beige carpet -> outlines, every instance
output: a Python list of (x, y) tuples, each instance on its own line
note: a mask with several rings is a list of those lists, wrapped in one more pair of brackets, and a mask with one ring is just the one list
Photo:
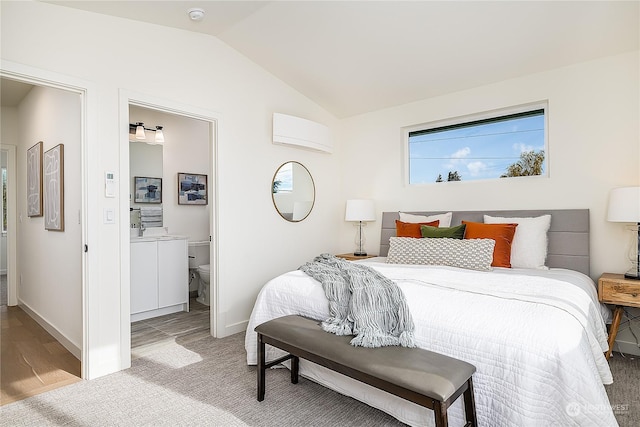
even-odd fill
[[(162, 349), (135, 360), (131, 369), (90, 381), (85, 381), (0, 407), (0, 425), (5, 426), (283, 426), (399, 426), (404, 425), (382, 412), (334, 392), (303, 378), (298, 385), (291, 385), (288, 371), (280, 369), (267, 371), (267, 399), (260, 403), (255, 400), (256, 382), (255, 367), (246, 366), (244, 347), (244, 333), (221, 339), (206, 338), (196, 341), (168, 345)], [(607, 388), (621, 427), (640, 427), (640, 367), (638, 360), (624, 359), (617, 353), (611, 362), (616, 383)]]
[(640, 427), (640, 358), (636, 356), (625, 356), (619, 353), (613, 353), (609, 363), (613, 374), (614, 380), (613, 384), (605, 387), (607, 391), (612, 408), (620, 427)]

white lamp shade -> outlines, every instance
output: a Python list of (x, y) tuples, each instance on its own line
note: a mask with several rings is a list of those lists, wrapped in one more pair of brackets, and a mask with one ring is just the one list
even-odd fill
[(375, 207), (372, 200), (358, 199), (354, 199), (350, 200), (347, 200), (346, 206), (346, 210), (345, 221), (376, 221), (376, 216)]
[(609, 199), (607, 220), (613, 222), (623, 222), (636, 223), (640, 222), (640, 187), (624, 187), (611, 190)]
[(160, 144), (165, 142), (164, 137), (163, 130), (162, 126), (156, 126), (155, 139), (155, 143)]
[(137, 123), (135, 136), (137, 140), (138, 139), (145, 139), (146, 137), (143, 125), (143, 123)]

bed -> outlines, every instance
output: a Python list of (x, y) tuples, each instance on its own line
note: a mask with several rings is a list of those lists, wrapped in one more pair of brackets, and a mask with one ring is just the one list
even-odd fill
[[(464, 221), (479, 222), (518, 218), (540, 218), (549, 214), (550, 223), (544, 237), (545, 251), (545, 268), (525, 268), (515, 265), (511, 268), (493, 267), (488, 272), (448, 265), (391, 264), (385, 261), (397, 255), (396, 238), (395, 223), (400, 217), (398, 212), (383, 212), (380, 257), (361, 261), (396, 282), (404, 294), (415, 324), (415, 338), (417, 346), (472, 363), (477, 369), (474, 378), (477, 413), (480, 426), (617, 426), (604, 385), (613, 381), (604, 353), (607, 349), (606, 322), (611, 314), (606, 307), (598, 303), (596, 287), (589, 275), (589, 211), (580, 210), (475, 211), (453, 212), (449, 214), (451, 228)], [(328, 303), (321, 284), (297, 269), (268, 281), (259, 294), (248, 324), (245, 341), (248, 365), (257, 364), (255, 326), (274, 318), (294, 313), (323, 321), (329, 316)], [(431, 411), (306, 361), (301, 361), (300, 373), (311, 380), (384, 411), (408, 425), (434, 425)], [(450, 426), (463, 425), (463, 409), (459, 401), (449, 410)], [(283, 355), (279, 349), (267, 348), (267, 359), (272, 360)], [(414, 212), (409, 214), (432, 217), (443, 212)], [(517, 225), (524, 234), (527, 226), (521, 222)], [(430, 239), (417, 239), (425, 243)]]

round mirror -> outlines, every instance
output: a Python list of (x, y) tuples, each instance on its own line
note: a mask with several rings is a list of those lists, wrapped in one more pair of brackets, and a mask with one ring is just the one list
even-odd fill
[(313, 207), (315, 199), (315, 186), (311, 175), (307, 168), (299, 162), (290, 161), (283, 164), (279, 167), (274, 175), (272, 182), (272, 197), (275, 208), (282, 217), (288, 221), (297, 222), (304, 220), (309, 214)]

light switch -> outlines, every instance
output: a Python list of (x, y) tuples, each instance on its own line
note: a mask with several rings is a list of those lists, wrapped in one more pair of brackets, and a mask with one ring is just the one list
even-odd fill
[(105, 208), (104, 211), (104, 224), (115, 224), (115, 212), (113, 208)]

